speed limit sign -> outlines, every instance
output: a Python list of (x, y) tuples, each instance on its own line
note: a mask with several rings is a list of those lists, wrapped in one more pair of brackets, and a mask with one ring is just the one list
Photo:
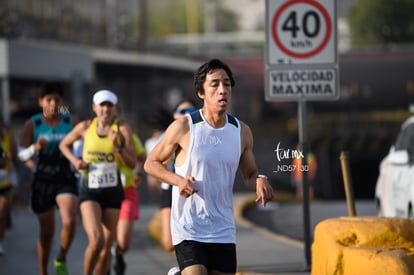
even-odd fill
[(266, 25), (266, 54), (265, 95), (267, 101), (291, 100), (304, 101), (337, 100), (339, 96), (338, 78), (339, 80), (337, 49), (336, 0), (267, 0), (266, 5), (267, 18)]
[(267, 42), (267, 57), (268, 64), (301, 64), (324, 63), (336, 63), (336, 22), (334, 22), (335, 14), (335, 1), (331, 0), (267, 0), (267, 22), (268, 28), (266, 36)]

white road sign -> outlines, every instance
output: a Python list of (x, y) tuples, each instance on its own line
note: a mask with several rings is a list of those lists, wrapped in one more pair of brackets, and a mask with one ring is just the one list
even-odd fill
[(335, 24), (335, 0), (268, 0), (267, 12), (268, 14), (268, 29), (267, 38), (268, 60), (269, 64), (299, 64), (322, 63), (333, 63), (336, 59), (336, 30), (334, 30)]
[(269, 72), (269, 92), (271, 97), (284, 98), (285, 100), (292, 99), (306, 99), (313, 100), (324, 99), (327, 97), (335, 97), (336, 93), (336, 71), (333, 69), (320, 69), (316, 70), (275, 70)]
[(267, 0), (266, 5), (267, 18), (266, 25), (266, 65), (265, 86), (266, 92), (265, 96), (267, 101), (294, 100), (335, 100), (339, 98), (338, 80), (339, 76), (337, 52), (337, 43), (336, 0)]

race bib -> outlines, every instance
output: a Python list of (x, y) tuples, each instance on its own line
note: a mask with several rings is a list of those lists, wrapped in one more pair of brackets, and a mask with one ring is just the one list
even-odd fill
[(114, 187), (118, 185), (117, 167), (116, 163), (89, 163), (88, 182), (88, 188), (103, 188)]

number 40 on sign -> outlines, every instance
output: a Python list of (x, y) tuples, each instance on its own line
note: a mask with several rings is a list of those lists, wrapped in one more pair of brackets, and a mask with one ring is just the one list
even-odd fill
[(330, 0), (290, 0), (286, 1), (278, 0), (268, 0), (267, 10), (269, 31), (268, 36), (268, 48), (269, 64), (279, 64), (283, 63), (296, 64), (321, 63), (331, 63), (335, 62), (336, 54), (335, 47), (336, 33), (334, 29), (335, 8), (334, 1)]

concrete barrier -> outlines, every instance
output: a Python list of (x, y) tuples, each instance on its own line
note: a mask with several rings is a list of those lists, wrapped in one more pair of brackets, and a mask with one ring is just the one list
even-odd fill
[(414, 220), (398, 218), (366, 217), (340, 217), (322, 221), (316, 226), (314, 236), (314, 241), (312, 245), (312, 260), (311, 275), (354, 275), (365, 274), (363, 275), (394, 274), (402, 275), (414, 274)]

